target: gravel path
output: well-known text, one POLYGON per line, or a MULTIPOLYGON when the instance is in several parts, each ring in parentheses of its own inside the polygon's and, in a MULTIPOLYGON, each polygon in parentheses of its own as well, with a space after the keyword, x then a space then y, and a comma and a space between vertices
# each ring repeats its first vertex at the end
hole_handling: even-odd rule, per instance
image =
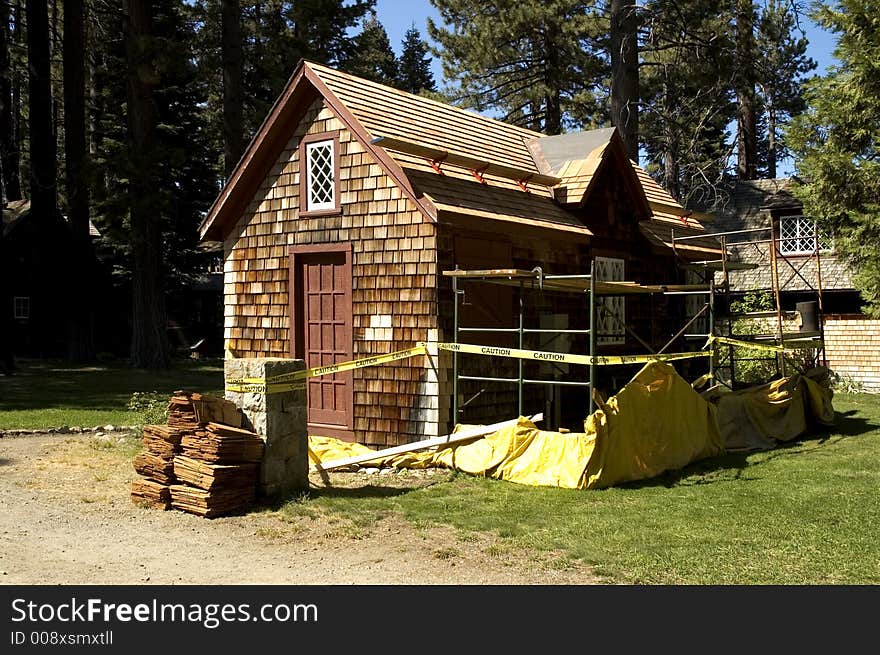
MULTIPOLYGON (((491 535, 462 536, 449 528, 416 529, 401 518, 390 516, 361 528, 332 515, 286 517, 270 509, 259 509, 244 515, 209 520, 180 512, 145 509, 132 504, 127 491, 134 475, 124 437, 84 435, 36 435, 0 438, 0 584, 591 584, 597 581, 589 568, 577 565, 560 568, 554 554, 514 551, 491 535)), ((363 474, 341 474, 354 485, 363 474)))

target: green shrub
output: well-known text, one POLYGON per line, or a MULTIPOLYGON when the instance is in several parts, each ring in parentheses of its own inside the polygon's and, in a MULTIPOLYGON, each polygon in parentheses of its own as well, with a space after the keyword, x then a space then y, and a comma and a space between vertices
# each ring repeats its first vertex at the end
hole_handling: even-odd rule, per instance
POLYGON ((155 391, 148 392, 134 392, 131 397, 127 405, 129 411, 139 414, 139 418, 138 422, 141 424, 164 424, 167 420, 167 408, 169 400, 168 395, 155 391))
POLYGON ((866 390, 863 383, 854 379, 850 376, 842 375, 836 372, 832 371, 830 373, 831 387, 834 391, 844 393, 864 393, 866 390))
MULTIPOLYGON (((737 382, 753 385, 766 383, 774 378, 777 374, 777 366, 775 358, 757 359, 766 356, 767 351, 741 347, 734 347, 735 369, 735 374, 737 382)), ((732 313, 739 313, 774 310, 775 305, 772 293, 768 291, 752 291, 745 294, 741 301, 732 301, 730 308, 732 313)), ((734 339, 739 335, 747 335, 766 332, 768 329, 766 321, 750 318, 741 318, 733 321, 732 330, 734 339)), ((724 356, 729 357, 729 350, 725 348, 724 356)))

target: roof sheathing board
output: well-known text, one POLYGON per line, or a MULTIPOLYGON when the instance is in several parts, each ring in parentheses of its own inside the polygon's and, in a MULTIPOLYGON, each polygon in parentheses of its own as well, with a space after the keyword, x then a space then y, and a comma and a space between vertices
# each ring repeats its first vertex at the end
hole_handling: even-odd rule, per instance
POLYGON ((569 162, 584 160, 599 147, 606 146, 613 134, 615 128, 598 129, 552 136, 543 136, 538 139, 538 145, 543 158, 549 166, 551 171, 560 172, 564 165, 569 162))

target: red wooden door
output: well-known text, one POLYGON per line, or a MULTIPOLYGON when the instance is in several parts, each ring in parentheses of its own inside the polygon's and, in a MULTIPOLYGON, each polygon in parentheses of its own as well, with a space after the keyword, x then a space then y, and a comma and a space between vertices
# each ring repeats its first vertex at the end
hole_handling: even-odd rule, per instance
MULTIPOLYGON (((298 313, 301 318, 302 348, 294 348, 310 368, 352 360, 352 325, 351 272, 348 251, 324 251, 318 252, 295 253, 295 274, 300 276, 302 297, 298 313)), ((308 399, 308 419, 311 433, 348 438, 353 425, 352 371, 309 378, 307 385, 308 399)))

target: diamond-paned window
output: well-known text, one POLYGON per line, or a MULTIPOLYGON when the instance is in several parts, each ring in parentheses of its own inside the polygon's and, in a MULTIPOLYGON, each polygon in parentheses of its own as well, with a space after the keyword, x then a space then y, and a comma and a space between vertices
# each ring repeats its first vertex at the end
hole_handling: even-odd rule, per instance
POLYGON ((336 207, 335 188, 335 177, 334 144, 333 140, 327 140, 307 144, 305 149, 307 164, 307 211, 331 209, 336 207))
MULTIPOLYGON (((781 216, 779 222, 780 252, 785 255, 807 255, 814 254, 816 246, 815 239, 817 231, 816 220, 799 215, 797 216, 781 216)), ((832 250, 832 242, 828 235, 821 232, 818 235, 818 247, 820 252, 828 252, 832 250)))
MULTIPOLYGON (((601 344, 625 344, 625 296, 604 296, 596 300, 596 343, 601 344)), ((624 281, 624 275, 625 263, 623 259, 603 257, 596 257, 594 270, 597 281, 624 281)))

